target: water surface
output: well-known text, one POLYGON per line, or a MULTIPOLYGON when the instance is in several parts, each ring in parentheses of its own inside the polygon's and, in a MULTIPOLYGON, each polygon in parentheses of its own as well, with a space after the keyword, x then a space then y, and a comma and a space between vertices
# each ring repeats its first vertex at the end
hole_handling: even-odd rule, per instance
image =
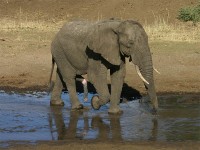
POLYGON ((92 109, 90 104, 90 100, 93 94, 89 94, 89 102, 83 102, 83 95, 79 94, 80 99, 86 108, 82 111, 70 111, 70 106, 68 93, 63 93, 62 97, 65 103, 65 107, 49 107, 49 101, 50 97, 47 93, 43 92, 23 93, 25 94, 7 93, 0 91, 0 147, 3 147, 12 141, 19 142, 24 141, 32 143, 36 143, 40 141, 73 140, 98 140, 103 141, 107 140, 124 141, 145 141, 149 140, 154 141, 200 141, 200 109, 199 101, 191 101, 190 96, 180 95, 163 95, 158 97, 160 107, 157 115, 152 115, 147 104, 141 103, 137 100, 133 100, 125 103, 121 103, 120 106, 124 113, 121 115, 109 115, 107 112, 109 107, 109 103, 97 111, 92 109))

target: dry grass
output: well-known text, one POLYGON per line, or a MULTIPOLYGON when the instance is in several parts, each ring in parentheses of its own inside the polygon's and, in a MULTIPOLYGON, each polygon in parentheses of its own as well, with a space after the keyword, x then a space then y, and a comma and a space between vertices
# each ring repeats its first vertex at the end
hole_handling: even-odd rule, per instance
POLYGON ((63 22, 53 23, 55 22, 50 23, 50 22, 41 21, 37 21, 21 20, 22 21, 18 20, 13 20, 5 18, 3 19, 1 19, 0 22, 1 26, 0 27, 0 31, 14 31, 31 30, 45 31, 57 31, 59 27, 60 27, 62 23, 63 25, 63 22))
POLYGON ((56 22, 52 19, 47 21, 42 20, 41 18, 45 17, 44 16, 40 11, 37 11, 30 14, 30 13, 23 12, 23 11, 20 6, 19 12, 18 10, 14 16, 12 16, 0 18, 0 31, 15 31, 34 30, 47 32, 48 31, 57 31, 59 26, 60 27, 63 23, 64 22, 56 22), (31 18, 36 18, 33 20, 29 19, 31 18))
POLYGON ((191 23, 181 23, 171 24, 166 21, 162 19, 157 19, 153 24, 149 25, 145 25, 144 27, 146 31, 149 36, 150 41, 165 41, 190 42, 199 42, 200 40, 200 25, 195 26, 191 23))
MULTIPOLYGON (((200 40, 200 25, 194 26, 191 24, 185 23, 181 23, 171 24, 166 21, 163 19, 156 19, 156 20, 153 24, 149 25, 144 25, 144 27, 146 31, 149 36, 150 41, 176 41, 181 42, 179 41, 190 42, 199 42, 200 40)), ((0 21, 0 31, 7 32, 13 31, 17 31, 19 32, 23 31, 52 32, 57 32, 61 26, 62 26, 65 21, 56 22, 52 21, 40 21, 42 20, 34 21, 28 20, 27 17, 22 16, 19 12, 18 16, 19 20, 15 19, 2 18, 0 21)))

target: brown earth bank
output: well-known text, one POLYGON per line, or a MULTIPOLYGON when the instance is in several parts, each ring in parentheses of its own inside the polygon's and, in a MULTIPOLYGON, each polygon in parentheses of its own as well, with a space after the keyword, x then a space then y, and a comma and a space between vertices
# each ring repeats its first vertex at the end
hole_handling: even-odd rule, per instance
POLYGON ((191 141, 185 142, 120 142, 115 141, 101 142, 95 141, 83 142, 64 141, 60 142, 51 142, 41 143, 38 145, 31 146, 29 145, 14 145, 8 149, 13 150, 24 150, 28 149, 41 150, 64 150, 68 149, 73 150, 79 150, 77 149, 84 150, 110 150, 120 150, 124 149, 129 150, 153 150, 157 149, 161 150, 198 150, 200 145, 200 143, 198 142, 189 142, 191 141))

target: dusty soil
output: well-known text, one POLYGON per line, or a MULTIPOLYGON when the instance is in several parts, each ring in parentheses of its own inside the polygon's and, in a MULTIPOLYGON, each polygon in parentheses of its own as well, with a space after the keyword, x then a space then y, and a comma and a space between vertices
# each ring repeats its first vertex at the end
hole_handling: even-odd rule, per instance
POLYGON ((62 142, 40 143, 40 144, 36 146, 24 145, 16 145, 9 149, 14 150, 24 150, 28 149, 41 150, 55 150, 53 149, 60 150, 64 150, 66 149, 75 150, 79 149, 84 150, 94 150, 92 149, 99 150, 103 150, 101 149, 108 150, 120 150, 124 149, 129 150, 153 150, 157 149, 168 150, 178 150, 176 149, 185 150, 196 150, 199 148, 200 144, 200 143, 196 142, 175 142, 177 143, 170 142, 168 143, 162 142, 120 142, 110 141, 102 143, 103 142, 98 141, 80 142, 82 141, 78 142, 68 141, 70 142, 62 142))
POLYGON ((13 18, 16 19, 22 15, 26 15, 28 20, 36 20, 40 19, 53 22, 61 20, 69 20, 84 19, 95 20, 108 18, 113 17, 125 19, 131 18, 138 21, 150 23, 154 21, 158 17, 162 19, 166 19, 170 21, 170 22, 174 22, 176 19, 178 11, 181 7, 188 5, 192 5, 198 2, 197 0, 175 0, 177 1, 171 0, 153 0, 149 1, 143 0, 75 0, 77 1, 69 0, 11 0, 2 0, 0 3, 0 16, 13 18))
MULTIPOLYGON (((149 1, 141 0, 87 0, 77 0, 76 2, 72 0, 18 0, 2 0, 0 3, 0 18, 6 18, 20 21, 18 20, 25 16, 27 20, 37 21, 38 20, 43 20, 49 23, 54 23, 65 20, 70 21, 70 20, 81 19, 97 20, 114 17, 123 19, 132 18, 143 23, 152 23, 157 17, 164 18, 173 23, 177 21, 176 18, 178 9, 186 5, 197 3, 197 0, 161 0, 153 0, 149 1)), ((49 31, 38 31, 35 29, 30 30, 1 31, 0 36, 0 90, 13 90, 17 91, 22 90, 35 90, 39 91, 43 90, 47 90, 47 86, 50 72, 51 64, 50 44, 52 39, 56 32, 55 30, 49 31)), ((200 43, 152 41, 151 40, 150 45, 153 55, 154 66, 162 73, 160 75, 155 73, 156 88, 158 93, 199 93, 200 89, 200 80, 199 76, 200 72, 200 43)), ((66 148, 75 149, 135 149, 198 149, 199 143, 188 142, 172 143, 141 142, 137 143, 102 143, 98 142, 92 143, 81 143, 77 144, 72 141, 64 144, 53 143, 53 145, 41 144, 35 148, 40 149, 68 149, 66 148)), ((145 92, 142 82, 136 74, 134 67, 131 64, 127 63, 127 73, 125 81, 128 85, 142 93, 145 92)), ((18 147, 26 149, 26 144, 22 147, 18 147)), ((19 149, 16 147, 12 149, 19 149)))

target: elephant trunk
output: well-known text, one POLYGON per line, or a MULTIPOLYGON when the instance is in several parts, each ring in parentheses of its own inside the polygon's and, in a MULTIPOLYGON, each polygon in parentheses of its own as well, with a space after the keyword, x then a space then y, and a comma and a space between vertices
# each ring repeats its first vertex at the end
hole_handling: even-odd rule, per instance
POLYGON ((149 50, 144 53, 143 54, 145 55, 142 55, 142 52, 140 56, 138 55, 139 57, 137 61, 137 64, 134 60, 133 63, 137 65, 139 69, 138 70, 139 73, 138 74, 140 73, 140 75, 139 75, 143 81, 145 86, 147 90, 148 95, 153 105, 154 110, 156 110, 158 107, 158 103, 155 89, 153 73, 153 67, 151 54, 149 50))

